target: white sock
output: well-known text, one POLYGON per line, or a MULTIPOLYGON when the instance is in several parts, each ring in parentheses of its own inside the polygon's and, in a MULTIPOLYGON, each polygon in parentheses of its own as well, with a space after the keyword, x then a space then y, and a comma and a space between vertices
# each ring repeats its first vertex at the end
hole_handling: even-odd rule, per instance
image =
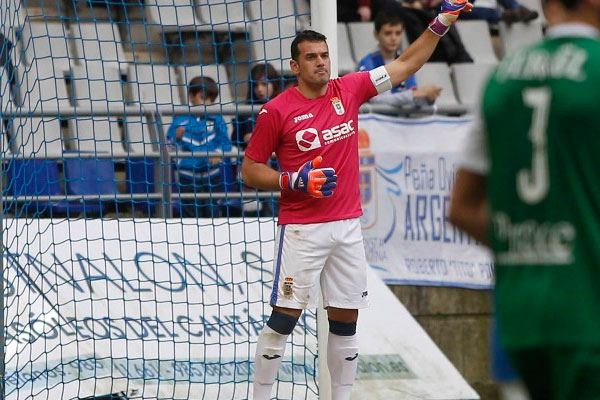
POLYGON ((349 400, 351 395, 352 389, 356 374, 358 362, 358 343, 356 335, 348 336, 340 336, 330 332, 328 336, 327 357, 328 366, 331 377, 332 400, 349 400))
POLYGON ((253 400, 267 400, 271 399, 272 388, 277 376, 278 371, 284 356, 287 339, 289 335, 283 335, 276 332, 266 325, 265 325, 259 337, 256 352, 254 366, 254 377, 253 400))

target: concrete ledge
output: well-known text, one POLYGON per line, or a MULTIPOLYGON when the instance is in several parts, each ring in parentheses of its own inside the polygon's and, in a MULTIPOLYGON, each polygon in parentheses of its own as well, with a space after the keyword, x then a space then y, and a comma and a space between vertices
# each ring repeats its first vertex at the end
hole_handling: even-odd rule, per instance
POLYGON ((490 365, 489 337, 493 311, 492 291, 487 290, 477 290, 442 287, 389 285, 392 291, 428 333, 433 340, 469 383, 480 395, 483 400, 495 400, 499 398, 498 389, 491 376, 490 365))

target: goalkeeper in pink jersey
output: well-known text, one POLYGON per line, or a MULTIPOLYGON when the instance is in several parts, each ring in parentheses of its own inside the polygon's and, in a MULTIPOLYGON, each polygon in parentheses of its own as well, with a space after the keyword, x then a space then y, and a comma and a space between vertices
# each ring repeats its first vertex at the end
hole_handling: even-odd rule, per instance
POLYGON ((258 340, 254 370, 253 400, 268 400, 283 357, 288 336, 292 332, 303 309, 317 307, 320 286, 329 321, 329 330, 327 358, 331 379, 333 400, 349 400, 355 378, 359 353, 356 332, 358 309, 368 307, 366 272, 367 267, 359 219, 362 214, 359 187, 358 134, 358 110, 363 103, 380 93, 395 87, 412 75, 427 61, 438 42, 463 10, 472 8, 467 0, 451 3, 445 0, 441 12, 431 23, 428 30, 394 61, 371 71, 353 73, 338 79, 330 80, 330 60, 325 35, 312 31, 303 31, 292 41, 290 65, 299 82, 264 105, 259 114, 242 166, 243 179, 248 186, 268 190, 281 190, 279 224, 275 246, 273 290, 270 301, 273 311, 258 340), (274 171, 267 163, 273 151, 277 156, 282 172, 274 171))

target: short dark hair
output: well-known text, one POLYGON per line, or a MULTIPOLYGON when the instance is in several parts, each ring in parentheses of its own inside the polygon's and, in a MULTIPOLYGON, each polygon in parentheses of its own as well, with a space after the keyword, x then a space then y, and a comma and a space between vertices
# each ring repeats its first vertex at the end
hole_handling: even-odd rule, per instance
POLYGON ((197 76, 190 81, 188 85, 188 95, 196 95, 201 92, 204 100, 209 100, 214 102, 219 94, 219 89, 218 85, 212 78, 208 77, 201 76, 197 76))
POLYGON ((404 24, 402 17, 399 13, 391 10, 382 11, 377 14, 374 21, 375 32, 379 33, 382 28, 385 24, 396 25, 400 24, 404 24))
POLYGON ((326 36, 318 32, 311 30, 305 30, 297 34, 291 45, 291 58, 296 61, 300 60, 299 59, 299 52, 298 48, 299 44, 306 41, 315 42, 326 42, 327 40, 326 36))

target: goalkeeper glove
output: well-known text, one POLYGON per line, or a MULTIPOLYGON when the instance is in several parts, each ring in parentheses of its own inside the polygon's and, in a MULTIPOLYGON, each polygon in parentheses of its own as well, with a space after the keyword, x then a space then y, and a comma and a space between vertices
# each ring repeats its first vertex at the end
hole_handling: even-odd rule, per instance
POLYGON ((280 174, 279 181, 279 185, 282 190, 297 190, 302 191, 314 197, 319 198, 331 196, 336 186, 337 177, 334 168, 318 168, 321 164, 322 160, 322 156, 318 156, 314 160, 304 163, 297 172, 284 172, 280 174))
POLYGON ((448 31, 451 25, 455 22, 462 11, 472 11, 473 5, 466 0, 442 0, 441 11, 438 15, 429 25, 429 29, 435 34, 441 37, 448 31))

